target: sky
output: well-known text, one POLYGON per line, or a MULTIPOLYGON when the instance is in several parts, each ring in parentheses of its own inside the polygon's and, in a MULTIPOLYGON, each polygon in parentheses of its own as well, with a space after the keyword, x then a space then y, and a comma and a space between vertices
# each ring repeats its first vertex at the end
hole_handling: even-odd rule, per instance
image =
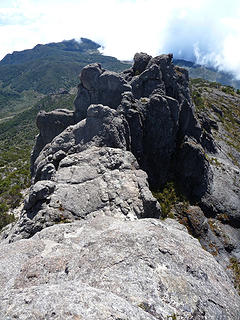
POLYGON ((36 45, 73 39, 78 40, 82 37, 88 38, 102 45, 104 54, 111 55, 123 60, 131 60, 136 52, 146 52, 154 56, 163 53, 173 53, 175 58, 181 58, 203 64, 216 66, 221 70, 232 71, 239 80, 240 78, 240 0, 234 0, 134 0, 0 0, 0 60, 8 53, 32 48, 36 45))

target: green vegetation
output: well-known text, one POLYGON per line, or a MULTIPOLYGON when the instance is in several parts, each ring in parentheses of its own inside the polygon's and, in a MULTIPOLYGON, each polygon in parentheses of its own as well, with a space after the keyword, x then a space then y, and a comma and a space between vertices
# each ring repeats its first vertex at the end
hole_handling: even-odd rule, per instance
POLYGON ((226 108, 222 111, 224 112, 223 123, 225 130, 229 133, 228 137, 225 137, 225 141, 230 147, 236 149, 239 153, 240 151, 240 139, 239 124, 240 114, 240 110, 238 105, 231 105, 231 109, 226 108))
POLYGON ((153 195, 158 201, 161 207, 162 212, 162 216, 163 218, 167 218, 168 217, 173 218, 174 216, 171 211, 177 203, 182 202, 183 202, 185 206, 188 206, 188 202, 186 198, 182 195, 176 186, 177 185, 173 182, 168 182, 161 191, 152 191, 153 195))
POLYGON ((9 208, 8 207, 5 203, 0 203, 0 230, 8 224, 12 222, 14 222, 15 219, 13 215, 5 213, 7 212, 9 208))
POLYGON ((83 39, 81 43, 76 42, 75 40, 65 41, 57 43, 52 43, 44 45, 37 45, 32 49, 14 53, 5 57, 0 63, 0 80, 2 81, 3 87, 10 85, 12 89, 21 92, 32 89, 33 90, 44 94, 53 93, 62 88, 68 89, 77 85, 79 72, 84 66, 90 63, 101 63, 103 67, 115 71, 120 71, 126 69, 129 65, 120 61, 113 57, 103 55, 98 51, 99 45, 87 39, 83 39))
POLYGON ((139 307, 144 310, 144 311, 149 312, 150 308, 151 310, 151 306, 149 306, 149 304, 145 302, 143 302, 139 304, 138 307, 139 307))
POLYGON ((177 317, 178 315, 174 313, 175 314, 173 314, 169 316, 167 316, 167 319, 172 320, 177 320, 177 317))
POLYGON ((145 311, 146 312, 150 314, 155 317, 157 316, 156 311, 154 305, 151 305, 145 302, 141 302, 138 306, 139 307, 145 311))
POLYGON ((221 90, 225 93, 229 94, 234 95, 235 91, 235 89, 231 86, 224 86, 226 87, 222 87, 221 90))
POLYGON ((209 163, 218 167, 221 167, 221 163, 217 158, 208 156, 205 152, 205 156, 206 158, 209 162, 209 163))
POLYGON ((62 214, 61 213, 58 217, 57 222, 56 220, 56 224, 63 224, 69 223, 73 222, 68 219, 62 214))
POLYGON ((214 257, 218 256, 219 253, 218 248, 215 243, 210 243, 209 246, 210 250, 206 250, 208 251, 214 256, 216 256, 214 257))
MULTIPOLYGON (((239 126, 240 116, 240 112, 239 103, 240 105, 239 94, 240 90, 235 91, 235 89, 231 86, 224 86, 201 79, 191 79, 190 84, 191 91, 193 100, 196 106, 196 112, 203 112, 211 119, 216 120, 217 116, 219 123, 221 123, 225 133, 221 135, 220 139, 225 141, 229 146, 231 151, 228 152, 229 157, 231 158, 234 164, 239 166, 236 153, 240 152, 240 135, 239 126), (220 93, 224 92, 225 94, 220 93)), ((216 165, 220 165, 220 163, 211 158, 211 163, 216 165)))
POLYGON ((30 186, 30 156, 34 143, 34 139, 38 131, 35 122, 36 116, 39 110, 51 111, 57 108, 66 108, 71 109, 73 105, 74 95, 66 94, 67 95, 48 96, 43 98, 33 107, 11 118, 0 123, 0 201, 1 205, 0 212, 0 229, 13 220, 12 216, 7 215, 7 211, 18 206, 22 200, 21 190, 22 190, 30 186))
POLYGON ((226 132, 226 133, 222 138, 229 146, 231 148, 231 152, 228 153, 230 157, 237 166, 237 162, 234 155, 234 150, 235 150, 240 153, 240 136, 239 125, 240 117, 239 98, 235 95, 232 100, 227 96, 217 100, 218 107, 222 110, 223 115, 220 119, 226 132))
POLYGON ((9 86, 5 88, 1 88, 1 84, 0 87, 0 119, 9 117, 15 115, 19 112, 28 109, 43 97, 43 95, 35 91, 29 90, 23 91, 22 93, 18 93, 14 90, 9 87, 9 86))
POLYGON ((233 271, 235 279, 235 287, 238 291, 238 292, 240 296, 240 264, 236 258, 232 257, 231 259, 230 257, 230 265, 227 267, 233 271))
POLYGON ((217 82, 209 82, 209 86, 212 88, 217 88, 218 90, 221 86, 221 84, 217 82))
POLYGON ((198 91, 200 90, 194 90, 192 93, 192 98, 195 105, 198 111, 199 110, 204 109, 205 105, 205 102, 200 92, 198 91))

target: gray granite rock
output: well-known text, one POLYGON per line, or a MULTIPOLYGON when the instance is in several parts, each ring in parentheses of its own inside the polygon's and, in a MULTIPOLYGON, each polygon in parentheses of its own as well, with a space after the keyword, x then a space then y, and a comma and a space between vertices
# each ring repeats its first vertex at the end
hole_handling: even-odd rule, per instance
POLYGON ((151 95, 149 99, 134 100, 133 96, 126 94, 123 97, 122 103, 118 110, 124 113, 129 125, 131 141, 131 151, 136 157, 142 169, 147 172, 151 185, 159 185, 160 181, 163 186, 169 178, 171 170, 171 159, 176 151, 177 134, 179 125, 179 104, 175 99, 162 95, 157 92, 151 95))
POLYGON ((87 111, 88 107, 92 104, 101 104, 106 105, 114 109, 120 104, 121 100, 121 94, 126 91, 131 91, 131 86, 118 74, 114 72, 108 71, 102 69, 100 64, 95 63, 87 66, 83 68, 80 74, 80 83, 78 88, 78 92, 77 96, 75 100, 75 118, 79 121, 86 118, 87 111))
POLYGON ((39 131, 34 148, 32 152, 31 159, 31 168, 33 167, 34 163, 44 146, 52 141, 52 140, 69 126, 75 124, 75 117, 73 111, 65 109, 59 109, 49 112, 41 111, 38 113, 36 121, 39 131))
POLYGON ((128 124, 125 118, 114 110, 108 107, 101 105, 91 105, 88 109, 87 114, 87 118, 79 122, 75 126, 70 126, 55 138, 50 144, 46 145, 32 167, 32 180, 35 182, 39 180, 45 179, 46 170, 54 171, 57 170, 59 163, 66 155, 68 153, 72 154, 86 149, 92 146, 107 146, 115 148, 119 148, 126 150, 130 148, 129 143, 130 145, 129 129, 128 124), (49 166, 45 167, 49 164, 53 165, 51 170, 49 166))
POLYGON ((178 162, 176 168, 177 180, 182 189, 188 198, 192 199, 196 201, 200 199, 208 192, 210 192, 210 187, 212 183, 213 175, 212 171, 204 153, 204 149, 195 141, 191 139, 187 139, 187 140, 183 142, 179 149, 178 154, 178 162))
MULTIPOLYGON (((173 158, 178 163, 177 154, 178 143, 186 136, 192 133, 198 138, 201 131, 194 116, 188 86, 188 78, 184 71, 176 71, 172 63, 172 55, 164 55, 153 58, 145 54, 136 54, 133 67, 129 72, 134 74, 128 83, 122 74, 117 74, 103 70, 99 64, 92 64, 84 68, 80 75, 80 81, 79 92, 75 102, 74 120, 77 121, 86 117, 86 123, 78 123, 75 127, 70 127, 49 146, 45 148, 40 158, 44 158, 44 162, 48 162, 48 156, 52 155, 55 168, 60 160, 55 160, 57 148, 65 152, 74 149, 85 148, 91 143, 98 145, 103 145, 131 150, 136 157, 142 169, 147 172, 151 184, 157 187, 162 186, 170 179, 175 176, 173 158), (89 107, 90 103, 107 103, 109 107, 118 109, 118 113, 99 107, 89 107), (65 142, 71 135, 71 141, 65 142), (130 97, 126 103, 126 96, 130 97), (80 137, 76 139, 76 135, 80 137)), ((48 171, 41 173, 42 177, 36 177, 36 169, 39 165, 38 153, 46 143, 42 144, 38 140, 32 158, 32 175, 35 181, 49 175, 48 171)), ((46 113, 45 117, 52 117, 46 113)))
POLYGON ((220 158, 217 157, 214 163, 214 159, 211 168, 213 172, 213 179, 210 191, 204 195, 202 200, 203 204, 203 208, 208 212, 210 216, 215 216, 218 214, 225 214, 227 217, 228 223, 237 228, 240 228, 240 168, 233 165, 220 158))
POLYGON ((146 217, 159 218, 161 213, 160 206, 149 190, 148 186, 146 173, 140 169, 135 157, 129 152, 120 149, 91 147, 86 150, 66 157, 59 162, 57 170, 52 176, 50 180, 41 180, 35 183, 31 188, 28 196, 25 201, 24 209, 19 220, 14 226, 8 235, 2 233, 2 238, 6 238, 5 241, 15 241, 22 238, 29 238, 37 232, 42 229, 56 223, 71 221, 88 218, 88 216, 103 215, 113 216, 123 219, 131 220, 146 217))
POLYGON ((137 74, 141 74, 146 68, 148 64, 152 57, 150 55, 140 52, 142 53, 136 53, 134 56, 134 61, 133 66, 132 68, 135 75, 137 74))
POLYGON ((134 221, 121 221, 115 218, 99 216, 88 220, 76 222, 72 224, 62 224, 53 226, 43 230, 30 239, 19 241, 9 245, 1 245, 0 249, 0 281, 1 285, 0 294, 0 319, 84 319, 88 320, 99 319, 166 320, 172 317, 187 320, 191 319, 218 320, 239 320, 239 310, 240 300, 223 268, 214 260, 213 256, 202 249, 198 241, 188 234, 183 226, 172 220, 161 221, 154 219, 145 219, 134 221))

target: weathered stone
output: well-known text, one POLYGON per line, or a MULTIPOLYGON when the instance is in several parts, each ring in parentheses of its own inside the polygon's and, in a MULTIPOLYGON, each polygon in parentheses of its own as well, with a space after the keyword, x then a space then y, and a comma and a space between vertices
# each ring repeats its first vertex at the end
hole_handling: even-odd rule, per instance
POLYGON ((204 151, 201 146, 191 139, 187 139, 186 141, 182 143, 177 156, 176 173, 178 182, 185 194, 191 199, 197 200, 204 196, 210 189, 212 178, 212 172, 210 168, 209 164, 205 156, 204 151))
POLYGON ((96 214, 107 215, 129 220, 147 217, 159 218, 161 212, 160 207, 148 188, 146 173, 140 170, 135 158, 131 153, 123 150, 103 147, 101 148, 92 147, 84 151, 66 157, 60 161, 57 170, 52 176, 50 181, 39 181, 34 184, 30 190, 29 196, 25 202, 24 211, 21 217, 9 234, 8 241, 14 241, 21 238, 27 238, 33 235, 37 231, 57 222, 84 219, 89 216, 95 216, 96 214))
POLYGON ((87 90, 92 91, 96 90, 96 89, 98 85, 99 76, 104 72, 102 69, 100 64, 96 63, 92 64, 91 64, 83 68, 80 74, 80 80, 82 84, 87 90))
POLYGON ((114 110, 102 105, 91 105, 88 109, 87 114, 87 118, 73 126, 70 126, 53 140, 50 144, 46 145, 42 152, 36 160, 32 170, 32 178, 35 182, 39 180, 45 179, 45 172, 47 164, 53 164, 56 170, 57 169, 60 161, 65 157, 67 153, 75 153, 84 150, 91 146, 107 146, 115 148, 120 148, 124 150, 130 149, 129 148, 130 141, 128 124, 125 118, 114 110))
POLYGON ((130 83, 132 87, 132 90, 134 97, 138 99, 142 97, 149 97, 150 94, 156 89, 161 89, 163 94, 165 93, 165 86, 162 80, 162 74, 160 68, 156 65, 152 65, 142 73, 138 76, 133 77, 130 83))
POLYGON ((31 156, 31 168, 33 167, 34 163, 37 158, 39 154, 46 144, 50 143, 52 140, 69 126, 75 124, 75 119, 73 111, 62 109, 58 109, 50 112, 41 111, 38 113, 36 122, 38 128, 40 132, 36 140, 36 143, 31 156))
POLYGON ((228 217, 226 222, 236 228, 240 228, 240 180, 239 176, 240 174, 240 170, 227 162, 220 158, 214 158, 211 168, 213 175, 211 186, 211 188, 208 193, 205 194, 202 200, 202 204, 203 208, 209 216, 215 217, 218 214, 224 214, 228 217))
POLYGON ((106 103, 110 108, 118 109, 127 119, 130 131, 129 138, 129 148, 136 157, 140 165, 149 175, 150 183, 156 186, 163 186, 167 180, 174 179, 175 174, 174 161, 178 162, 177 156, 178 152, 178 145, 184 140, 186 136, 194 139, 196 143, 200 143, 202 131, 194 115, 194 109, 191 101, 188 83, 189 80, 187 71, 178 67, 174 67, 171 54, 158 56, 154 58, 144 53, 137 53, 134 58, 134 63, 132 68, 123 73, 118 75, 114 73, 103 70, 99 64, 90 65, 84 68, 80 76, 81 82, 78 96, 75 102, 76 114, 79 119, 85 118, 89 104, 94 103, 106 103))
POLYGON ((49 181, 40 181, 36 183, 31 187, 29 194, 29 195, 25 201, 24 209, 26 210, 30 209, 38 202, 42 200, 46 200, 50 194, 54 191, 55 185, 53 182, 49 181))
POLYGON ((134 59, 133 68, 132 66, 135 75, 138 75, 142 73, 146 68, 149 62, 152 57, 149 55, 145 53, 137 53, 134 55, 134 59))
POLYGON ((74 118, 73 111, 68 110, 64 109, 58 109, 50 112, 40 111, 37 116, 36 122, 45 146, 48 142, 51 142, 53 138, 57 136, 59 134, 69 126, 73 124, 74 124, 74 118))
POLYGON ((164 185, 171 174, 172 166, 171 160, 176 150, 177 134, 178 130, 179 108, 178 101, 170 97, 161 95, 158 91, 155 91, 150 97, 150 99, 144 98, 136 101, 130 93, 124 93, 122 103, 118 109, 126 118, 129 125, 131 141, 131 151, 136 157, 140 165, 148 174, 150 183, 153 185, 164 185))
POLYGON ((66 224, 56 225, 43 230, 30 239, 19 241, 9 245, 1 245, 0 256, 1 262, 0 267, 1 281, 0 302, 0 319, 87 319, 119 319, 144 320, 165 319, 175 316, 185 320, 194 319, 229 319, 238 320, 240 300, 223 268, 214 260, 213 256, 202 249, 198 241, 189 235, 183 226, 172 220, 161 221, 154 219, 146 219, 126 222, 111 218, 100 216, 89 220, 66 224))
POLYGON ((92 64, 83 68, 80 75, 80 80, 81 82, 79 86, 78 94, 75 100, 75 115, 78 122, 86 117, 88 107, 92 104, 101 104, 106 105, 114 109, 120 104, 121 100, 121 94, 126 91, 131 91, 131 86, 118 74, 114 72, 106 71, 101 68, 100 64, 92 64))

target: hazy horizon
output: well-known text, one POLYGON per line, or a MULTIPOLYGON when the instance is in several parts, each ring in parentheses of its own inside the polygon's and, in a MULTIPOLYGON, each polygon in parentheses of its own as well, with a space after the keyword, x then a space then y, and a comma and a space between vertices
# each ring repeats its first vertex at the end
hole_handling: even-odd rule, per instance
POLYGON ((40 43, 58 42, 73 39, 78 40, 82 37, 88 38, 98 43, 104 47, 104 54, 114 56, 122 60, 131 60, 135 52, 143 51, 153 55, 171 52, 176 59, 183 59, 214 66, 222 70, 233 72, 240 80, 240 57, 239 53, 240 41, 240 2, 235 0, 228 1, 202 0, 195 2, 188 0, 166 2, 157 0, 104 0, 100 2, 95 0, 17 0, 1 0, 0 9, 0 32, 1 40, 0 59, 2 59, 6 54, 31 48, 40 43))

